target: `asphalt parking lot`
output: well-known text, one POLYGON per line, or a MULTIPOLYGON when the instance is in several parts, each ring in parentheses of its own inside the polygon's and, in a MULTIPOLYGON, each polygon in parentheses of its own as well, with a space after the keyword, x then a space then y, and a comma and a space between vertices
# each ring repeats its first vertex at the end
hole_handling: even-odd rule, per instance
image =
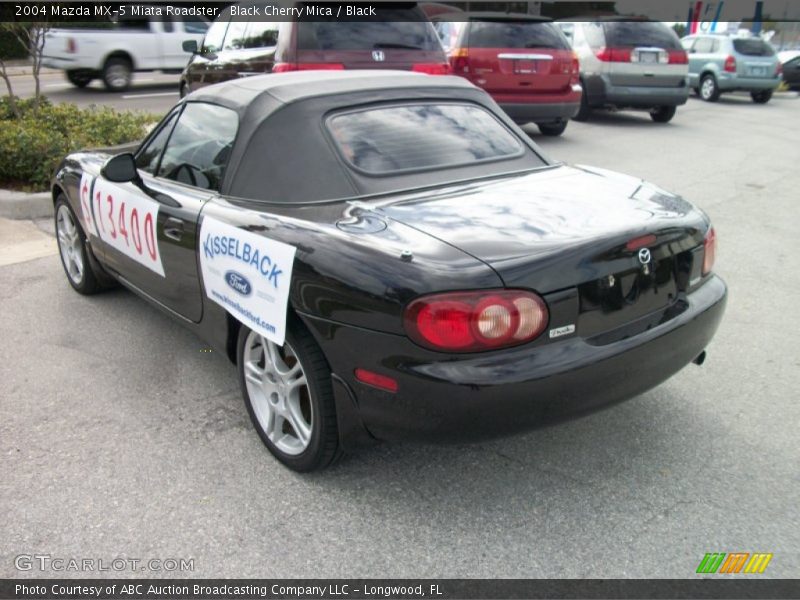
POLYGON ((189 333, 125 290, 84 299, 69 288, 56 255, 0 266, 0 507, 0 577, 83 575, 14 568, 19 554, 46 554, 57 558, 193 558, 195 577, 594 577, 687 578, 707 552, 769 552, 775 555, 762 577, 797 577, 800 572, 800 487, 798 310, 798 152, 800 99, 791 93, 758 107, 745 96, 725 96, 714 106, 692 98, 669 125, 656 125, 643 113, 600 114, 588 123, 571 123, 561 139, 532 135, 552 157, 638 174, 699 204, 714 220, 719 242, 717 270, 731 288, 727 313, 702 368, 691 365, 659 387, 631 401, 580 420, 496 441, 454 446, 382 445, 350 457, 322 474, 301 476, 285 469, 272 459, 249 424, 232 366, 189 333))

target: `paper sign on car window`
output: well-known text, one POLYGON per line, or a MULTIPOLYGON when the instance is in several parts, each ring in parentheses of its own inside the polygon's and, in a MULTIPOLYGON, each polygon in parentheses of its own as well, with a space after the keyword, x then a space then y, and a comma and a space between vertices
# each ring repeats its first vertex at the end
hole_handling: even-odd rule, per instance
POLYGON ((251 329, 280 345, 284 343, 289 292, 295 251, 294 247, 233 226, 210 217, 205 217, 202 222, 200 234, 200 264, 206 295, 251 329))

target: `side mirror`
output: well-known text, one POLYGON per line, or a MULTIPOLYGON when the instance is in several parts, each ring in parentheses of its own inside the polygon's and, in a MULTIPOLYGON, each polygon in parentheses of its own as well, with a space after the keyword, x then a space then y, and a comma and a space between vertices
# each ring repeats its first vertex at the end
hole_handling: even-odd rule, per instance
POLYGON ((133 154, 129 153, 123 153, 110 158, 101 169, 101 176, 109 181, 119 183, 124 183, 137 180, 139 176, 133 154))
POLYGON ((196 40, 185 40, 182 44, 183 51, 189 53, 194 54, 198 53, 198 45, 196 40))

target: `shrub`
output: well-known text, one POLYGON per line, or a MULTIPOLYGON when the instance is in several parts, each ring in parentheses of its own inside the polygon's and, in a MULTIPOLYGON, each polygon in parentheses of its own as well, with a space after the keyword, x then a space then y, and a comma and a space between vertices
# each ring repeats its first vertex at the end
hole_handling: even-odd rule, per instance
POLYGON ((0 103, 0 187, 10 187, 37 190, 47 190, 50 178, 61 159, 69 153, 84 149, 117 145, 143 139, 149 126, 158 118, 148 114, 117 111, 108 107, 91 107, 83 109, 71 104, 53 105, 45 101, 35 113, 32 100, 17 100, 23 118, 16 120, 9 110, 7 98, 1 98, 0 103))

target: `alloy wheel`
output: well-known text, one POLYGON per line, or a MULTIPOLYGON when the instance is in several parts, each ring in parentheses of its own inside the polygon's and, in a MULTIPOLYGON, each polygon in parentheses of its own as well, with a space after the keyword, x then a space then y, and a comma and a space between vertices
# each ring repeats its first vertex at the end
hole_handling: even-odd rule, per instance
POLYGON ((82 241, 79 232, 69 208, 63 204, 58 207, 56 224, 59 249, 66 272, 68 276, 74 285, 79 286, 83 280, 84 274, 84 266, 82 250, 82 241))
POLYGON ((257 420, 267 437, 276 448, 285 454, 294 456, 302 453, 307 449, 311 440, 315 417, 306 374, 291 345, 287 342, 281 347, 252 330, 245 341, 243 368, 246 388, 257 420))

